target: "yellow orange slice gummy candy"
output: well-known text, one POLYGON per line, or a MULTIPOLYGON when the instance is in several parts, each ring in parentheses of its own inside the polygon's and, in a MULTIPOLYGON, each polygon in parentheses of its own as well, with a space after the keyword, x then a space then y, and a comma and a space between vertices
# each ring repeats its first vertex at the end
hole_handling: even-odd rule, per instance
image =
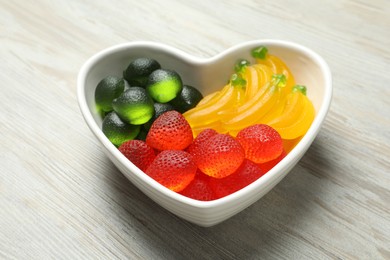
POLYGON ((297 88, 293 74, 285 63, 277 56, 265 53, 255 59, 255 64, 250 64, 246 61, 241 61, 239 70, 236 69, 237 74, 233 74, 229 83, 220 90, 210 94, 200 101, 196 107, 183 114, 193 130, 195 136, 204 129, 211 128, 220 133, 228 133, 234 137, 242 129, 251 125, 258 124, 268 124, 277 130, 290 150, 308 130, 315 116, 315 110, 312 103, 306 95, 306 88, 297 88))

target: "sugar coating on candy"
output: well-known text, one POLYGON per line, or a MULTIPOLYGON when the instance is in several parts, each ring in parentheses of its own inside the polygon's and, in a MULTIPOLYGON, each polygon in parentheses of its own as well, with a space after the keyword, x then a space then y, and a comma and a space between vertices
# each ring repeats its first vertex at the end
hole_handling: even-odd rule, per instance
POLYGON ((222 178, 227 176, 231 174, 236 171, 243 161, 245 156, 244 151, 239 142, 229 135, 225 134, 217 134, 211 137, 210 137, 208 141, 202 143, 199 147, 199 151, 194 158, 197 165, 200 170, 206 174, 212 177, 217 178, 222 178))
POLYGON ((257 163, 264 163, 275 159, 282 153, 283 149, 283 142, 281 137, 279 133, 273 128, 267 125, 263 124, 256 124, 243 129, 238 133, 236 137, 237 141, 241 144, 245 151, 245 157, 257 163))
POLYGON ((202 144, 208 140, 213 136, 218 134, 216 130, 212 129, 206 129, 202 130, 188 147, 187 150, 192 156, 196 157, 199 152, 199 148, 202 144))
POLYGON ((245 159, 241 166, 232 174, 226 177, 220 179, 210 178, 209 184, 211 188, 214 192, 217 197, 220 198, 226 196, 235 192, 243 188, 252 183, 265 174, 265 172, 255 163, 247 159, 245 159))
POLYGON ((209 179, 211 178, 198 170, 193 181, 182 191, 181 190, 180 194, 190 198, 202 201, 208 201, 213 200, 217 198, 215 194, 211 188, 209 184, 209 179))
POLYGON ((146 143, 150 146, 158 150, 183 150, 189 146, 192 143, 193 139, 192 129, 184 117, 178 112, 173 110, 164 113, 157 118, 153 123, 150 129, 146 138, 146 143))
POLYGON ((144 141, 138 140, 130 140, 125 142, 118 148, 120 152, 136 166, 143 171, 145 171, 156 157, 154 150, 154 149, 147 145, 144 141))
POLYGON ((154 160, 147 169, 145 173, 158 182, 164 186, 174 191, 179 192, 189 185, 190 182, 194 179, 197 169, 197 167, 191 155, 185 151, 177 150, 164 150, 159 153, 154 160))

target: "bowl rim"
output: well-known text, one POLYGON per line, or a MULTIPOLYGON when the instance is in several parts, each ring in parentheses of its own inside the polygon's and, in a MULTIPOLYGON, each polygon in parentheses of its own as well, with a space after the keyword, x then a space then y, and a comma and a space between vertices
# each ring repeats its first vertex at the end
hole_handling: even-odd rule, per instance
POLYGON ((332 97, 332 77, 330 68, 324 59, 317 53, 305 46, 290 41, 270 39, 262 39, 243 42, 235 45, 209 58, 200 58, 189 54, 179 49, 166 44, 152 41, 135 41, 118 44, 104 49, 91 56, 82 66, 77 77, 77 96, 79 107, 88 126, 93 133, 109 152, 114 156, 139 179, 167 197, 180 203, 186 204, 199 209, 207 209, 222 206, 236 200, 239 200, 244 194, 250 194, 261 186, 266 187, 271 180, 280 177, 280 171, 288 166, 289 163, 295 158, 300 158, 306 151, 317 135, 329 110, 332 97), (321 105, 310 128, 300 141, 286 156, 286 157, 259 179, 247 186, 225 197, 216 200, 208 201, 201 201, 189 198, 170 190, 157 182, 139 169, 132 163, 106 138, 95 120, 87 104, 85 83, 87 79, 88 73, 93 67, 98 62, 111 54, 128 50, 137 47, 142 47, 154 49, 173 54, 186 62, 194 64, 206 64, 222 58, 229 53, 254 45, 274 46, 292 49, 303 54, 308 57, 317 64, 324 76, 324 94, 321 105))

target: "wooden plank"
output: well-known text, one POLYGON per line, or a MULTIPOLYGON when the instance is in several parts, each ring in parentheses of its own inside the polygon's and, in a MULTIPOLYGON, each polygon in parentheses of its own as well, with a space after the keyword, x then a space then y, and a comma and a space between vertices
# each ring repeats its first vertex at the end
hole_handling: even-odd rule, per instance
POLYGON ((287 0, 269 1, 144 1, 54 1, 41 0, 37 1, 0 1, 0 80, 1 84, 0 105, 0 258, 7 259, 270 259, 390 259, 390 116, 390 91, 388 86, 390 66, 390 2, 385 0, 360 1, 350 0, 319 2, 304 0, 292 2, 287 0), (264 38, 291 40, 312 48, 327 60, 333 73, 334 93, 332 107, 322 130, 302 160, 280 184, 263 198, 244 211, 223 223, 212 228, 201 228, 180 219, 158 206, 130 183, 105 156, 82 118, 76 99, 76 81, 78 70, 86 59, 103 48, 126 41, 147 40, 163 42, 200 57, 209 57, 240 42, 264 38))

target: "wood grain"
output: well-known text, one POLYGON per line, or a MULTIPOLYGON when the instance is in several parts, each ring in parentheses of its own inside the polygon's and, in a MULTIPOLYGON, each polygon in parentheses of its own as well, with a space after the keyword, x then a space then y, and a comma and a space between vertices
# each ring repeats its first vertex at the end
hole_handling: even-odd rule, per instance
POLYGON ((0 105, 0 259, 390 259, 390 87, 390 1, 332 0, 323 2, 303 0, 251 1, 107 1, 48 1, 10 1, 0 0, 0 80, 1 84, 0 105), (302 160, 280 184, 263 198, 244 211, 223 223, 211 228, 201 228, 180 219, 158 206, 132 185, 105 156, 83 120, 76 101, 76 81, 78 70, 86 59, 103 48, 126 41, 147 40, 163 42, 200 57, 208 57, 242 41, 264 38, 283 39, 297 42, 315 50, 327 60, 333 73, 334 96, 332 106, 321 132, 302 160))

